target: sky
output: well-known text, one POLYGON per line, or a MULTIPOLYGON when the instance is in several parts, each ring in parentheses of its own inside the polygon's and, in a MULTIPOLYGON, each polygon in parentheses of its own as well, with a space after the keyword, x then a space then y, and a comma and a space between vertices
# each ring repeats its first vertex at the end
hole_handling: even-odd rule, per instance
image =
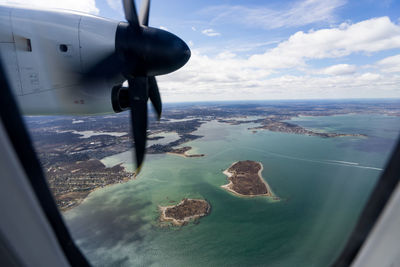
MULTIPOLYGON (((153 0, 151 4, 150 19, 150 26, 167 30, 177 35, 188 43, 192 52, 191 58, 185 66, 174 73, 157 77, 163 102, 239 100, 295 99, 392 98, 400 98, 400 0, 382 0, 378 1, 366 0, 296 0, 292 1, 280 0, 263 1, 259 0, 204 0, 200 1, 176 0, 153 0)), ((54 8, 63 8, 81 11, 120 21, 124 20, 122 5, 120 0, 34 0, 35 5, 54 8)), ((25 4, 32 7, 32 0, 0 0, 0 4, 25 4)), ((136 6, 140 9, 140 1, 136 1, 136 6)))

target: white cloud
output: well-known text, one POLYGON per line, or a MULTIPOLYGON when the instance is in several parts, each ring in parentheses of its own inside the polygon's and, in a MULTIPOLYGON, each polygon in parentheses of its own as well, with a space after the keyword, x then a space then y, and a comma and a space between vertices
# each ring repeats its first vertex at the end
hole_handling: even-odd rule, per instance
POLYGON ((194 31, 197 31, 197 29, 193 26, 190 28, 194 31))
POLYGON ((220 33, 215 31, 216 30, 209 28, 211 29, 206 29, 202 31, 202 34, 206 35, 210 37, 218 36, 222 35, 220 33))
POLYGON ((26 7, 45 8, 51 9, 55 8, 60 9, 65 9, 84 12, 86 13, 97 14, 99 13, 99 9, 96 6, 95 0, 69 0, 65 1, 45 0, 33 0, 35 1, 29 0, 0 0, 0 4, 10 5, 14 5, 26 7))
POLYGON ((331 66, 330 66, 319 71, 317 73, 325 74, 330 75, 347 75, 355 73, 356 69, 356 67, 355 65, 343 64, 339 64, 331 66))
POLYGON ((321 98, 392 97, 400 97, 400 74, 395 72, 400 64, 400 55, 387 58, 375 63, 376 69, 365 68, 351 64, 336 64, 320 70, 309 71, 309 62, 330 58, 344 58, 348 62, 347 56, 354 54, 361 56, 368 56, 377 52, 400 47, 400 26, 393 23, 386 17, 367 20, 353 24, 346 23, 334 28, 324 29, 307 32, 297 32, 284 41, 262 54, 257 54, 247 57, 241 57, 228 50, 211 57, 201 53, 199 49, 192 49, 192 57, 187 65, 177 72, 159 78, 163 98, 167 101, 223 100, 321 98))
POLYGON ((107 0, 107 4, 112 8, 117 11, 123 11, 122 1, 118 0, 107 0))
POLYGON ((161 26, 160 25, 160 29, 167 31, 169 31, 167 27, 161 26))
POLYGON ((278 99, 349 98, 356 98, 371 97, 375 98, 388 97, 400 97, 400 78, 400 74, 371 72, 363 73, 350 73, 346 75, 332 75, 324 76, 304 74, 306 75, 271 74, 268 70, 245 68, 246 60, 235 57, 224 59, 220 57, 211 58, 200 54, 194 49, 190 62, 182 69, 169 75, 158 77, 160 88, 164 101, 201 101, 224 100, 245 100, 278 99))
POLYGON ((215 17, 212 22, 215 23, 235 23, 252 27, 257 27, 267 29, 271 29, 285 27, 301 26, 317 22, 330 22, 334 21, 334 11, 345 4, 347 0, 303 0, 283 8, 275 9, 263 6, 249 7, 237 5, 233 6, 225 5, 209 7, 202 12, 206 14, 215 14, 215 17))
POLYGON ((385 58, 377 62, 377 66, 384 72, 399 72, 400 74, 400 54, 397 55, 385 58))
POLYGON ((215 57, 218 59, 225 60, 232 59, 236 57, 236 54, 233 53, 229 51, 225 51, 220 53, 215 57))
POLYGON ((271 68, 290 68, 305 65, 305 61, 312 59, 337 58, 346 56, 358 52, 369 53, 396 48, 400 48, 400 26, 392 23, 388 17, 382 17, 380 18, 374 18, 350 25, 346 23, 341 25, 337 28, 323 29, 306 33, 300 31, 294 34, 286 41, 282 42, 276 47, 267 51, 266 53, 252 56, 249 60, 251 64, 258 67, 271 68))

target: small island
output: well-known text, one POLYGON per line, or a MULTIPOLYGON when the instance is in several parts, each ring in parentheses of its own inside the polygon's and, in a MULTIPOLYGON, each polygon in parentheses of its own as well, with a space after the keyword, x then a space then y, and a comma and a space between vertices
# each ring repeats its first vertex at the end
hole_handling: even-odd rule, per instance
POLYGON ((189 158, 198 157, 203 157, 206 155, 202 154, 188 154, 186 153, 192 149, 192 147, 188 146, 184 146, 186 147, 172 149, 171 151, 167 152, 167 154, 177 155, 180 156, 189 158))
POLYGON ((186 198, 176 205, 170 206, 164 206, 166 207, 159 206, 161 214, 160 219, 161 222, 172 222, 173 225, 180 226, 186 225, 189 221, 194 220, 207 215, 210 213, 211 208, 210 204, 206 201, 201 199, 190 199, 186 198))
POLYGON ((229 183, 220 187, 236 195, 243 197, 264 196, 274 198, 272 199, 276 200, 280 199, 274 195, 267 182, 262 178, 261 173, 263 170, 263 165, 258 162, 247 160, 233 163, 228 169, 223 172, 228 178, 229 183))

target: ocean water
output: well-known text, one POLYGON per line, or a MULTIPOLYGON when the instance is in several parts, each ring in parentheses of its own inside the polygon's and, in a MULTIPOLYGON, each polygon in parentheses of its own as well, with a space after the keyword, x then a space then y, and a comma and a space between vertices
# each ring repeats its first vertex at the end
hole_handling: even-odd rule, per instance
MULTIPOLYGON (((173 155, 148 155, 142 173, 134 180, 100 189, 94 192, 79 206, 65 213, 64 217, 77 243, 94 266, 329 266, 342 249, 368 197, 384 166, 400 130, 400 118, 378 115, 342 115, 325 117, 300 117, 292 121, 305 127, 325 131, 368 134, 368 138, 347 137, 329 138, 270 132, 263 130, 253 133, 246 129, 257 124, 228 125, 214 121, 203 124, 195 134, 205 135, 201 139, 185 144, 193 147, 192 153, 205 153, 205 158, 185 158, 173 155), (276 195, 283 200, 274 202, 265 197, 243 198, 235 196, 219 187, 227 182, 226 176, 221 173, 234 162, 240 160, 252 160, 262 162, 264 169, 262 174, 276 195), (160 227, 158 205, 170 205, 178 202, 184 197, 203 198, 210 202, 212 210, 210 215, 183 227, 160 227)), ((131 152, 125 152, 102 160, 110 166, 122 162, 128 168, 132 168, 131 152)))

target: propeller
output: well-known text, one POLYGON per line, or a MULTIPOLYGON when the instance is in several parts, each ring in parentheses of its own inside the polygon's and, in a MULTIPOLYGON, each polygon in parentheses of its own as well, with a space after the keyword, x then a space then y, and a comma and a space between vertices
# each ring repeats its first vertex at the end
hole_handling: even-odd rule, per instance
POLYGON ((85 75, 87 79, 107 78, 111 78, 121 74, 128 80, 128 91, 133 138, 135 143, 135 152, 137 168, 137 173, 140 169, 145 155, 147 135, 147 102, 149 98, 159 119, 161 117, 162 109, 162 104, 158 86, 155 76, 166 74, 174 71, 182 67, 189 60, 191 53, 189 48, 183 40, 169 32, 159 29, 149 27, 150 0, 142 0, 141 10, 139 17, 137 14, 134 0, 123 0, 123 5, 126 22, 120 22, 117 29, 115 40, 115 52, 109 56, 101 60, 92 67, 85 75))

